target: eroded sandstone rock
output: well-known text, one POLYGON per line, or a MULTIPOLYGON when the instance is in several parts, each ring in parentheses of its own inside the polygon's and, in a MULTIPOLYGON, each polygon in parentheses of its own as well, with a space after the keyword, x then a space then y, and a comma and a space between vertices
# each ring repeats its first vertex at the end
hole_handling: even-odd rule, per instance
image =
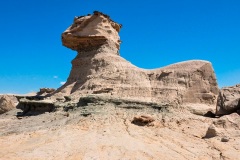
POLYGON ((55 91, 45 88, 41 89, 38 95, 34 97, 25 97, 26 99, 21 100, 18 108, 22 108, 24 112, 29 110, 51 111, 58 106, 66 105, 66 111, 76 105, 80 105, 82 101, 81 97, 89 97, 87 95, 111 97, 107 99, 120 99, 129 100, 133 102, 146 102, 160 104, 163 106, 176 106, 186 104, 190 107, 192 103, 199 103, 209 105, 206 107, 202 107, 195 110, 203 115, 215 107, 218 92, 218 88, 214 71, 210 62, 198 60, 189 61, 178 63, 157 69, 149 70, 138 68, 123 58, 119 55, 120 41, 119 33, 121 26, 110 19, 110 17, 100 12, 96 11, 91 15, 75 17, 73 24, 62 34, 62 41, 63 45, 78 52, 77 56, 72 62, 72 68, 66 83, 61 87, 55 91), (46 101, 51 103, 45 103, 46 101))
POLYGON ((74 22, 62 35, 62 41, 63 45, 74 50, 81 51, 90 51, 98 48, 104 44, 106 44, 108 40, 109 40, 115 44, 114 48, 115 47, 119 49, 120 42, 118 32, 120 31, 121 25, 118 24, 111 20, 110 17, 100 12, 96 11, 95 11, 93 15, 82 16, 74 18, 74 22))
POLYGON ((152 122, 156 120, 152 117, 148 115, 142 115, 140 116, 135 116, 133 120, 132 119, 132 123, 140 126, 144 126, 147 125, 152 122))
POLYGON ((26 98, 22 98, 19 100, 19 104, 17 105, 17 109, 21 109, 23 111, 22 115, 24 115, 29 112, 33 113, 34 114, 44 113, 47 112, 51 112, 55 110, 55 106, 53 101, 49 100, 31 100, 26 98))
POLYGON ((204 138, 212 138, 218 136, 218 134, 219 134, 217 129, 214 124, 213 124, 209 126, 205 136, 204 138))
POLYGON ((49 94, 54 92, 56 90, 53 88, 40 88, 39 92, 37 92, 37 95, 44 95, 49 94))
POLYGON ((216 115, 223 115, 230 114, 234 112, 238 112, 239 109, 240 111, 240 84, 230 87, 225 87, 220 90, 217 102, 216 115))
POLYGON ((13 109, 14 107, 15 109, 17 99, 13 96, 9 95, 0 95, 0 114, 7 112, 13 109))
POLYGON ((119 56, 120 39, 118 33, 120 31, 121 25, 118 24, 110 19, 109 16, 99 12, 94 12, 94 14, 75 18, 73 23, 62 35, 62 41, 63 45, 78 52, 77 56, 72 62, 72 69, 66 83, 53 94, 54 97, 71 95, 72 98, 79 99, 81 95, 96 94, 107 95, 118 98, 117 97, 142 101, 154 102, 172 104, 194 103, 215 104, 218 92, 218 88, 214 71, 210 62, 197 60, 178 63, 154 70, 149 70, 138 68, 126 60, 119 56))

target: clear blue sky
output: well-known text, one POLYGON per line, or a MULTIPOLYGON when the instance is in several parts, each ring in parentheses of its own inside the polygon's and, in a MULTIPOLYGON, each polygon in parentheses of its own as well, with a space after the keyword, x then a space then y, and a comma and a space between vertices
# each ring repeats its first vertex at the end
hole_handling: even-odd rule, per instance
POLYGON ((120 53, 122 56, 136 65, 143 68, 158 68, 170 64, 186 60, 199 59, 211 61, 218 78, 219 87, 233 85, 240 82, 240 0, 203 0, 199 1, 189 0, 152 0, 148 1, 138 0, 123 0, 119 1, 101 0, 5 0, 0 2, 0 29, 1 33, 0 44, 0 52, 1 56, 0 69, 0 93, 25 93, 36 91, 41 87, 51 87, 56 88, 60 87, 60 82, 66 81, 71 68, 71 60, 76 56, 76 52, 66 48, 61 45, 61 33, 72 23, 74 16, 86 15, 96 10, 103 12, 111 16, 112 19, 123 25, 120 35, 122 42, 120 53))

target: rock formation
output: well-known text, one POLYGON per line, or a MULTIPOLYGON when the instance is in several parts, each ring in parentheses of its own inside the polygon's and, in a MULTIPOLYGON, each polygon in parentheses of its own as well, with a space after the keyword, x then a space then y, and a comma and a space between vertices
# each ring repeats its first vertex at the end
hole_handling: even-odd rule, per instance
POLYGON ((99 12, 94 12, 94 14, 80 17, 75 17, 73 24, 62 34, 62 41, 63 45, 78 52, 77 56, 72 62, 72 69, 66 83, 53 94, 53 97, 66 96, 70 95, 78 100, 81 95, 97 94, 120 98, 144 101, 153 102, 172 104, 195 103, 215 104, 218 92, 218 88, 214 71, 210 62, 197 60, 178 63, 165 67, 153 70, 140 69, 121 57, 119 54, 120 40, 118 33, 120 31, 121 25, 118 24, 110 19, 109 16, 99 12))
POLYGON ((54 92, 56 90, 53 88, 40 88, 39 92, 37 92, 37 95, 41 96, 39 95, 43 96, 41 95, 46 95, 54 92))
MULTIPOLYGON (((93 159, 151 159, 182 160, 189 159, 193 160, 214 159, 234 160, 239 159, 240 151, 240 115, 235 113, 218 117, 213 113, 216 108, 217 95, 219 93, 214 72, 210 63, 205 61, 188 61, 153 70, 140 69, 119 56, 120 41, 118 33, 122 27, 100 12, 94 12, 94 14, 75 18, 73 23, 62 35, 63 45, 79 52, 72 62, 72 70, 66 83, 56 91, 49 89, 41 89, 37 95, 29 96, 17 96, 20 102, 17 108, 23 110, 23 115, 16 109, 0 116, 0 142, 1 146, 0 155, 1 159, 40 159, 79 159, 86 160, 93 159), (214 111, 209 113, 208 105, 214 111)), ((239 85, 222 90, 218 100, 219 105, 216 113, 229 113, 236 110, 239 106, 228 104, 236 104, 235 100, 239 95, 239 85)))
POLYGON ((240 84, 230 87, 226 87, 222 88, 219 92, 218 101, 217 99, 217 104, 216 115, 223 115, 230 114, 234 112, 238 112, 240 115, 240 84))
POLYGON ((16 107, 16 101, 17 101, 15 97, 10 95, 0 95, 0 114, 7 112, 11 110, 16 107))

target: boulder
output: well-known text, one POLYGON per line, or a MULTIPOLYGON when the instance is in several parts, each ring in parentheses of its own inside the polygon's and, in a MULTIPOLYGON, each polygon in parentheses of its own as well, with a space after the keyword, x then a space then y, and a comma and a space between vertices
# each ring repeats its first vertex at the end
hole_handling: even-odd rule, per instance
POLYGON ((220 90, 217 102, 216 113, 216 115, 223 115, 230 114, 234 112, 238 112, 238 111, 240 108, 240 84, 237 85, 229 87, 225 87, 220 90))
POLYGON ((22 115, 26 114, 26 113, 30 112, 38 114, 47 112, 51 112, 55 110, 55 106, 53 101, 51 100, 35 100, 24 98, 23 98, 19 100, 19 104, 15 107, 18 109, 21 109, 23 111, 22 115))
POLYGON ((221 142, 229 142, 230 138, 225 136, 226 137, 222 137, 221 139, 221 142))
POLYGON ((7 112, 13 109, 14 107, 15 109, 17 99, 13 96, 7 95, 0 95, 0 114, 7 112))
POLYGON ((186 108, 192 113, 196 115, 204 116, 209 117, 215 117, 215 108, 211 105, 201 104, 196 103, 194 104, 186 104, 182 107, 186 108))

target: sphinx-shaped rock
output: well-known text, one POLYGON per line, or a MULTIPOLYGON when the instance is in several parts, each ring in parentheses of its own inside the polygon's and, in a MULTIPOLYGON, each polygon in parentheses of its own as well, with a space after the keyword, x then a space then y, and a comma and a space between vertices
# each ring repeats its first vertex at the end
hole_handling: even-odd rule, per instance
POLYGON ((148 70, 139 68, 122 58, 119 54, 120 39, 118 33, 120 31, 121 25, 118 24, 110 19, 109 16, 99 12, 94 12, 94 14, 86 16, 76 17, 73 23, 62 35, 62 39, 63 45, 78 52, 76 57, 72 62, 72 69, 66 83, 55 92, 52 96, 65 96, 70 95, 73 97, 78 98, 82 95, 95 94, 102 94, 121 98, 155 102, 180 104, 185 103, 194 103, 215 104, 218 92, 218 88, 214 71, 210 62, 197 60, 178 63, 154 70, 148 70))

